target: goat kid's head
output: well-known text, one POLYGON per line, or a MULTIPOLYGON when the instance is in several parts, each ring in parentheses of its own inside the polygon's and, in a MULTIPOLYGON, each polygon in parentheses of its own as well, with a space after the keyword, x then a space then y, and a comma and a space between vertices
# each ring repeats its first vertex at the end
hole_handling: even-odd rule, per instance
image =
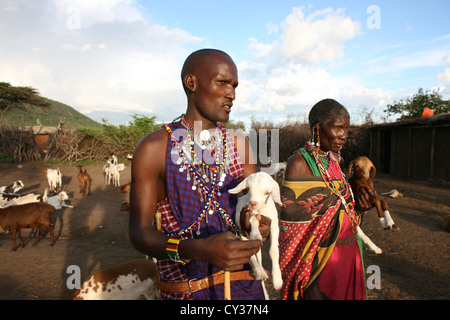
POLYGON ((258 172, 250 175, 240 183, 234 188, 229 190, 229 193, 236 194, 246 189, 248 190, 250 206, 252 210, 258 210, 265 205, 269 197, 272 197, 273 201, 278 204, 282 205, 281 201, 279 185, 270 175, 264 172, 258 172))
POLYGON ((69 197, 65 191, 63 191, 58 194, 58 199, 62 201, 64 200, 68 200, 69 198, 69 197))
POLYGON ((374 165, 370 159, 364 156, 359 156, 350 162, 349 167, 349 175, 351 172, 353 168, 354 175, 356 178, 366 180, 370 178, 371 177, 375 177, 376 173, 376 169, 374 165))

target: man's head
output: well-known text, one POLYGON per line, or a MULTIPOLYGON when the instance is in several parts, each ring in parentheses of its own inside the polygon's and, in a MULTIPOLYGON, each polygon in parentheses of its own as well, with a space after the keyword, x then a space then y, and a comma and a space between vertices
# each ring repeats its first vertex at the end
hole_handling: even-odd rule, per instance
POLYGON ((235 96, 235 90, 238 84, 238 78, 237 67, 229 55, 222 51, 213 49, 203 49, 193 53, 186 59, 181 72, 182 83, 188 99, 188 112, 193 112, 199 114, 204 118, 211 121, 228 121, 235 96))

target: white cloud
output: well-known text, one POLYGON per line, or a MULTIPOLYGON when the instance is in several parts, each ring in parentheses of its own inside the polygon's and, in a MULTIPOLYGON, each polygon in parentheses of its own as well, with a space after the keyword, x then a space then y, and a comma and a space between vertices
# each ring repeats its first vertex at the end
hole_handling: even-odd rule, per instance
MULTIPOLYGON (((250 114, 260 116, 264 115, 274 119, 272 114, 281 119, 288 115, 295 115, 303 117, 315 103, 325 98, 333 98, 344 104, 351 113, 359 114, 362 107, 380 109, 392 100, 393 94, 380 88, 372 89, 363 86, 358 76, 354 75, 332 74, 333 68, 325 68, 323 62, 329 66, 338 64, 340 60, 345 60, 345 42, 357 36, 360 28, 358 23, 345 16, 343 10, 335 10, 331 8, 305 15, 303 8, 294 8, 291 13, 283 20, 277 33, 278 37, 271 43, 262 43, 254 38, 249 39, 249 47, 254 53, 258 62, 246 62, 239 65, 240 79, 241 84, 238 90, 237 116, 250 114)), ((271 23, 268 31, 276 29, 271 23)))
POLYGON ((55 10, 56 15, 66 18, 66 26, 70 28, 71 25, 78 28, 88 28, 96 24, 119 22, 129 23, 139 21, 145 21, 136 6, 135 1, 129 0, 98 0, 94 1, 90 0, 52 0, 52 4, 55 10), (73 25, 72 23, 76 24, 78 21, 80 25, 73 25))
MULTIPOLYGON (((304 13, 304 8, 296 7, 292 11, 280 24, 282 34, 281 39, 269 44, 261 44, 255 39, 252 40, 251 49, 255 50, 259 58, 267 57, 269 53, 273 55, 278 55, 280 60, 311 65, 321 62, 331 62, 344 56, 344 42, 358 35, 360 28, 359 23, 354 21, 350 18, 343 15, 344 11, 340 9, 335 10, 331 8, 314 12, 306 17, 304 13)), ((278 30, 272 22, 268 29, 270 34, 274 30, 278 30)))
MULTIPOLYGON (((41 1, 21 3, 7 12, 3 11, 0 4, 0 26, 3 20, 10 28, 0 28, 0 37, 4 45, 0 49, 0 56, 7 64, 0 64, 1 80, 10 82, 14 85, 29 85, 38 89, 42 95, 69 104, 81 112, 88 114, 95 111, 110 110, 132 114, 137 113, 149 115, 156 115, 159 120, 171 119, 185 109, 185 100, 179 77, 182 62, 189 52, 189 45, 200 43, 202 39, 192 35, 187 31, 146 22, 133 1, 127 0, 101 1, 41 1), (67 20, 79 13, 80 28, 68 28, 67 20), (9 30, 15 30, 13 34, 9 30)), ((125 124, 130 119, 123 119, 125 124)))
POLYGON ((436 78, 438 82, 450 82, 450 67, 448 68, 446 68, 443 73, 439 73, 436 78))
MULTIPOLYGON (((445 72, 437 74, 436 79, 439 82, 450 82, 450 67, 448 67, 443 71, 445 72)), ((447 53, 447 54, 444 59, 445 63, 448 65, 450 65, 450 53, 447 53)))

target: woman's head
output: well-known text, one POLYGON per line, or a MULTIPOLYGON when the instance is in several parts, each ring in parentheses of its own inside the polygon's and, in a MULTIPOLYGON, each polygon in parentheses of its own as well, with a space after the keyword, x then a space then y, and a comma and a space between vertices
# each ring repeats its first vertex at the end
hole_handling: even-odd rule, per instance
POLYGON ((316 139, 320 139, 320 141, 314 141, 320 143, 320 148, 324 151, 328 151, 339 152, 344 145, 348 137, 348 128, 350 124, 350 119, 349 114, 345 107, 338 102, 332 99, 324 99, 314 105, 309 114, 309 123, 314 135, 316 139))

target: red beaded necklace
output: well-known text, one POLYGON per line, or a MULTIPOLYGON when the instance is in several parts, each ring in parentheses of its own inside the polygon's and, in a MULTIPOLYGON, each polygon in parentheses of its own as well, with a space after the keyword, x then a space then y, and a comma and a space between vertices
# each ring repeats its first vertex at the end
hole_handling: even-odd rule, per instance
POLYGON ((326 153, 321 150, 311 139, 307 144, 305 149, 313 156, 321 174, 323 180, 327 186, 335 195, 339 197, 344 205, 345 210, 350 223, 350 227, 353 234, 356 234, 358 225, 355 207, 355 202, 353 193, 349 183, 339 164, 331 157, 330 152, 326 153), (330 163, 333 161, 337 164, 336 165, 340 172, 341 176, 345 181, 344 188, 341 192, 336 186, 332 178, 322 163, 321 158, 330 163), (351 200, 351 204, 348 204, 344 197, 350 195, 351 200))

